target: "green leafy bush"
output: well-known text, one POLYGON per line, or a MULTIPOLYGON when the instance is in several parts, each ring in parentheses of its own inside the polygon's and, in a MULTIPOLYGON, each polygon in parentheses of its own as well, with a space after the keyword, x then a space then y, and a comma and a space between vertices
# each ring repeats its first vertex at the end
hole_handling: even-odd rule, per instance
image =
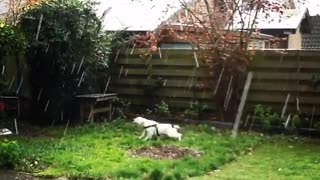
MULTIPOLYGON (((20 25, 30 42, 30 46, 27 52, 30 68, 30 76, 33 93, 33 105, 35 112, 34 114, 39 115, 38 119, 43 121, 45 119, 50 122, 54 119, 58 119, 62 111, 65 112, 74 112, 73 97, 77 94, 96 93, 104 91, 107 83, 109 57, 111 50, 111 42, 114 34, 105 32, 102 27, 102 17, 98 17, 95 12, 95 3, 91 1, 73 0, 51 0, 49 1, 43 1, 28 8, 21 14, 20 25), (50 100, 47 111, 44 113, 44 108, 50 100), (42 92, 40 100, 38 100, 40 90, 42 92)), ((65 117, 64 119, 68 119, 71 117, 65 117)), ((63 114, 68 116, 68 113, 63 114)))
POLYGON ((25 37, 23 33, 16 27, 11 25, 5 24, 5 23, 0 21, 0 56, 1 58, 6 55, 11 55, 16 53, 20 53, 24 51, 25 50, 27 46, 27 42, 25 37))
POLYGON ((191 118, 200 118, 201 114, 208 109, 208 106, 200 103, 198 101, 194 101, 190 103, 189 108, 184 111, 184 115, 191 118))
POLYGON ((254 118, 260 119, 259 120, 265 130, 270 130, 271 126, 274 125, 279 125, 283 123, 283 120, 278 113, 272 111, 271 107, 266 107, 262 105, 259 104, 255 106, 254 113, 254 118))
POLYGON ((294 114, 292 118, 292 123, 291 124, 292 128, 299 128, 301 124, 301 120, 298 114, 294 114))
MULTIPOLYGON (((6 62, 4 57, 8 55, 16 55, 19 53, 23 53, 25 50, 27 46, 27 42, 25 37, 23 33, 16 27, 12 25, 10 25, 0 21, 0 73, 2 72, 2 68, 6 63, 6 62)), ((6 80, 6 75, 0 75, 0 91, 2 91, 9 83, 7 79, 6 80)))
POLYGON ((11 169, 15 167, 19 160, 20 160, 22 151, 21 148, 16 141, 10 141, 5 139, 5 140, 0 141, 0 168, 9 169, 11 169))
POLYGON ((160 103, 155 105, 155 107, 154 112, 158 115, 169 115, 170 113, 169 106, 166 102, 162 100, 160 103))

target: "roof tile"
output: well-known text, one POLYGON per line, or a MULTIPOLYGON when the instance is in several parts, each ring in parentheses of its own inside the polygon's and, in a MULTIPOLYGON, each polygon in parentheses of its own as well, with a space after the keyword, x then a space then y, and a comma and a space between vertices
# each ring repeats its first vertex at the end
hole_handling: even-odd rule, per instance
POLYGON ((320 50, 320 16, 318 15, 316 16, 311 16, 311 23, 312 27, 311 32, 310 34, 305 34, 303 35, 302 44, 302 48, 305 49, 315 49, 320 50))

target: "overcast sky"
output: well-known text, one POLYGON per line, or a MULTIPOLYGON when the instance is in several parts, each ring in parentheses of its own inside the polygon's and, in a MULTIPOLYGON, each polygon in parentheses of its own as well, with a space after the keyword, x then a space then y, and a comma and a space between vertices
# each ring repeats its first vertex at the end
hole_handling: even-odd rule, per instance
MULTIPOLYGON (((306 0, 305 5, 303 6, 307 6, 308 10, 309 8, 310 15, 315 15, 320 14, 320 0, 306 0)), ((298 4, 297 5, 298 7, 298 4)))
MULTIPOLYGON (((131 2, 133 0, 97 0, 101 2, 101 3, 98 9, 98 14, 100 15, 106 9, 111 6, 111 11, 107 14, 105 24, 106 29, 111 30, 119 30, 129 26, 128 30, 153 29, 158 26, 160 22, 164 21, 180 8, 179 0, 143 0, 131 2), (170 8, 166 7, 169 3, 170 8)), ((309 10, 311 16, 315 15, 320 14, 320 0, 295 0, 297 8, 303 8, 307 7, 309 10), (306 3, 297 3, 299 1, 303 1, 306 3)), ((280 1, 284 2, 284 0, 270 0, 273 1, 280 1)))

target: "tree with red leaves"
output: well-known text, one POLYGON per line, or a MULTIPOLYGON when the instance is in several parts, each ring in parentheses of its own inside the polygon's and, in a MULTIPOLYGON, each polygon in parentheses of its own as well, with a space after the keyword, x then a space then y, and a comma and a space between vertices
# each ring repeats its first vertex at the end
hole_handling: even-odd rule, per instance
POLYGON ((273 21, 273 17, 270 16, 271 13, 277 12, 281 18, 283 14, 283 10, 288 8, 288 6, 292 6, 292 2, 285 4, 278 1, 264 0, 207 0, 193 1, 179 0, 182 8, 176 14, 176 23, 161 26, 154 32, 150 32, 143 36, 138 36, 135 41, 138 46, 143 45, 151 48, 150 54, 156 50, 155 45, 159 42, 169 38, 179 40, 183 40, 193 45, 193 50, 197 53, 199 58, 207 64, 210 71, 211 79, 205 82, 206 86, 203 88, 211 89, 213 93, 213 98, 222 121, 234 119, 236 113, 239 100, 238 95, 240 91, 240 76, 247 72, 249 62, 253 57, 255 52, 248 49, 248 43, 260 34, 257 28, 258 18, 263 14, 267 20, 273 21))

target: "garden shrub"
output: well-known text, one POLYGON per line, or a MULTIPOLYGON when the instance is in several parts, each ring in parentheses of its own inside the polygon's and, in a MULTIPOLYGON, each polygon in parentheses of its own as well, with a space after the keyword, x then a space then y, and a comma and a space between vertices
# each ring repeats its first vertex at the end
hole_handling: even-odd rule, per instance
POLYGON ((0 168, 3 169, 12 169, 15 167, 19 160, 20 160, 22 151, 21 148, 16 141, 10 141, 5 139, 5 140, 0 141, 0 168))
MULTIPOLYGON (((285 117, 285 119, 280 117, 280 116, 277 112, 273 112, 271 108, 272 107, 267 107, 259 104, 255 106, 254 114, 254 118, 257 118, 261 124, 263 129, 266 130, 271 130, 271 127, 274 126, 284 126, 287 120, 285 117)), ((292 130, 296 130, 297 128, 301 128, 302 122, 302 121, 299 114, 295 113, 290 113, 291 118, 286 128, 292 130)))
POLYGON ((23 33, 16 27, 12 25, 10 25, 0 21, 0 75, 0 93, 2 93, 6 86, 8 86, 9 82, 6 76, 5 72, 3 68, 6 64, 5 57, 9 55, 17 56, 15 57, 18 58, 18 54, 24 52, 27 46, 27 42, 25 37, 23 33))
POLYGON ((262 126, 264 130, 270 130, 272 125, 279 125, 283 123, 283 120, 278 113, 272 111, 271 107, 266 107, 262 105, 259 104, 255 106, 254 113, 254 118, 255 118, 259 119, 262 126))
POLYGON ((16 27, 12 25, 10 25, 0 21, 0 58, 1 58, 7 55, 11 55, 16 53, 20 53, 24 51, 25 50, 27 46, 27 42, 25 37, 23 33, 16 27))
POLYGON ((169 115, 170 113, 169 106, 166 102, 162 100, 160 103, 155 105, 155 107, 154 112, 158 115, 169 115))
POLYGON ((200 118, 201 114, 208 109, 208 106, 200 103, 198 101, 194 101, 190 103, 189 108, 188 108, 184 111, 184 115, 191 118, 200 118))
POLYGON ((292 123, 291 124, 292 128, 300 128, 301 124, 301 120, 298 114, 294 114, 292 118, 292 122, 291 120, 292 123))
POLYGON ((48 1, 43 1, 27 8, 21 15, 20 24, 22 29, 29 38, 30 46, 27 52, 30 68, 30 76, 33 93, 33 103, 34 111, 42 120, 49 121, 60 118, 61 112, 69 112, 64 114, 64 119, 68 119, 73 115, 69 113, 74 112, 73 97, 78 94, 103 92, 107 82, 109 57, 113 35, 104 31, 102 25, 102 18, 97 17, 95 10, 96 3, 90 1, 72 0, 52 0, 48 1))

